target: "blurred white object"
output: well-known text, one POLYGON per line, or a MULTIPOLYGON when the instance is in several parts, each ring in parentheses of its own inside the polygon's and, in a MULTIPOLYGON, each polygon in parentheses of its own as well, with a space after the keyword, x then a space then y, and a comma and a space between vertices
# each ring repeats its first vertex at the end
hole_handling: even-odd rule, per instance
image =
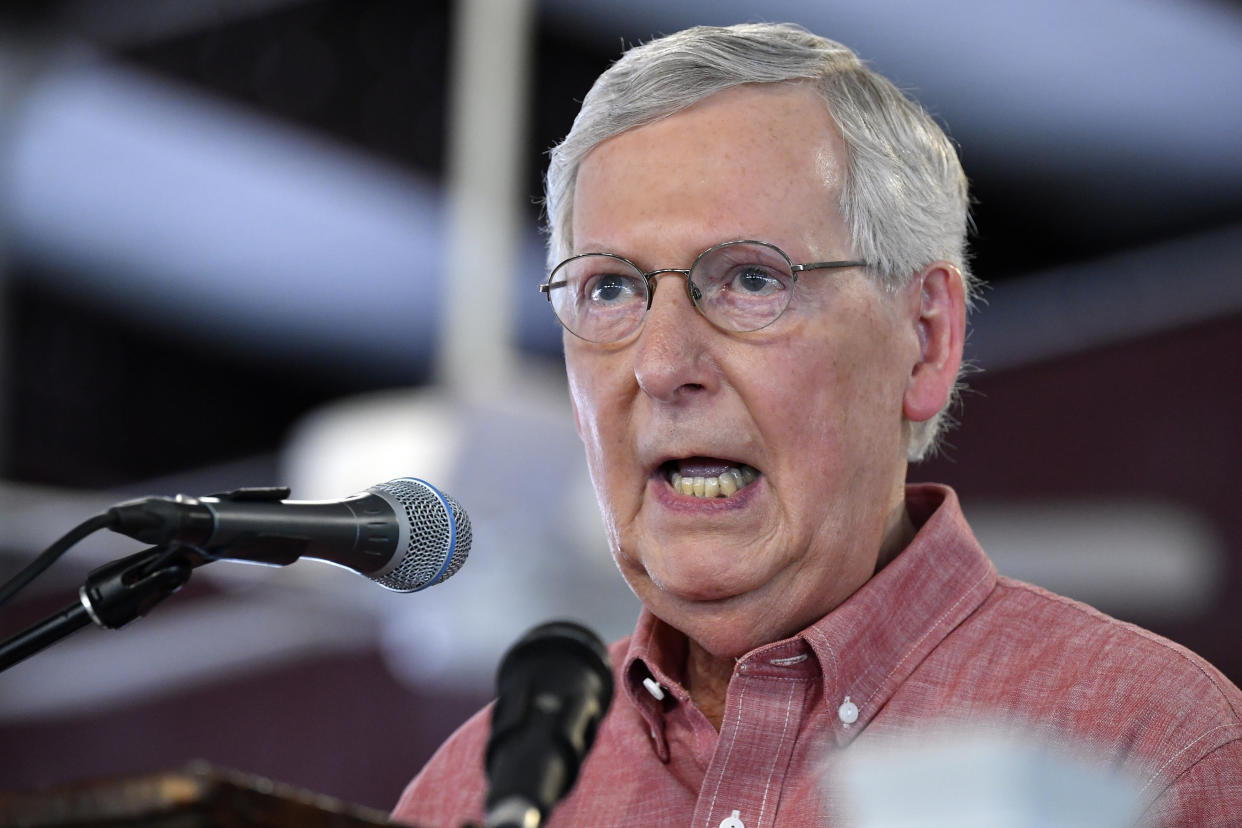
POLYGON ((1124 500, 1116 498, 972 503, 963 506, 976 536, 1001 573, 1093 605, 1104 612, 1127 618, 1166 619, 1192 616, 1212 605, 1221 582, 1224 563, 1223 542, 1211 522, 1202 515, 1171 502, 1151 499, 1124 500))
POLYGON ((920 735, 868 745, 855 744, 846 752, 833 777, 837 784, 834 793, 843 796, 856 828, 1030 828, 1035 825, 1062 828, 1121 828, 1133 825, 1139 813, 1137 785, 1081 752, 1039 742, 1008 730, 983 727, 954 734, 920 735))
MULTIPOLYGON (((459 0, 454 6, 450 77, 449 167, 447 188, 449 220, 443 284, 442 331, 437 353, 437 380, 459 393, 487 397, 515 367, 516 287, 514 275, 523 250, 524 227, 529 224, 524 204, 523 173, 527 152, 527 122, 535 10, 532 0, 459 0)), ((533 295, 534 283, 520 285, 533 295)))
MULTIPOLYGON (((456 498, 470 516, 474 534, 470 558, 452 580, 415 596, 399 596, 372 588, 365 594, 352 588, 351 600, 363 600, 382 617, 382 645, 395 671, 415 682, 474 688, 489 687, 501 654, 519 634, 535 624, 556 617, 579 620, 608 640, 629 634, 639 607, 612 562, 559 367, 541 373, 527 366, 489 400, 457 401, 435 388, 386 392, 358 397, 321 409, 301 422, 288 441, 284 458, 285 478, 299 499, 335 498, 399 476, 417 476, 456 498)), ((324 571, 307 569, 304 577, 325 578, 324 571)))

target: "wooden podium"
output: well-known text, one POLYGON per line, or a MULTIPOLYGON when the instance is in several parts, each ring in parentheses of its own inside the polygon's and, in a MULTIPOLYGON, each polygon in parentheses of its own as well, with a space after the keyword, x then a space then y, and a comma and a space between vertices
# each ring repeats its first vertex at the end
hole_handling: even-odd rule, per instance
POLYGON ((81 784, 36 792, 0 793, 0 826, 18 828, 103 828, 136 826, 143 828, 227 828, 258 825, 267 828, 353 828, 394 825, 383 812, 350 804, 248 774, 214 767, 204 763, 193 763, 183 770, 81 784))

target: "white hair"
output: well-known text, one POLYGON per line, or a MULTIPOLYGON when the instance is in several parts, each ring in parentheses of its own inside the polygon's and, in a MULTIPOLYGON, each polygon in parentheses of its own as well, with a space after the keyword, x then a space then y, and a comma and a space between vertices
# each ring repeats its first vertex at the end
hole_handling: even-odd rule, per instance
MULTIPOLYGON (((680 111, 716 93, 742 84, 807 82, 821 94, 847 146, 847 176, 838 205, 858 256, 869 263, 872 276, 889 288, 898 288, 932 261, 945 260, 959 268, 965 280, 968 305, 978 289, 968 267, 966 241, 969 218, 968 185, 953 144, 923 108, 866 65, 850 49, 791 24, 742 24, 729 27, 694 27, 632 48, 599 77, 585 98, 568 136, 552 150, 545 188, 549 267, 573 254, 572 219, 574 190, 579 165, 590 151, 609 138, 680 111)), ((925 422, 912 422, 907 457, 914 462, 931 452, 951 419, 947 412, 956 396, 956 392, 936 416, 925 422)))

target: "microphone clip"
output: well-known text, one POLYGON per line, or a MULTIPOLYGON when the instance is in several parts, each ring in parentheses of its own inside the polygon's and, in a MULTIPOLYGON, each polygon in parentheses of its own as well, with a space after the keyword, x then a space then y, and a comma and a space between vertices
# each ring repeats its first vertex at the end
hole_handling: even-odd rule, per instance
POLYGON ((79 590, 79 600, 93 622, 103 629, 117 629, 146 614, 153 607, 180 589, 189 579, 193 569, 209 561, 190 547, 174 544, 151 548, 104 565, 90 572, 79 590))
POLYGON ((194 568, 208 561, 191 548, 176 544, 154 547, 104 565, 92 571, 79 590, 79 600, 0 644, 0 672, 55 643, 75 631, 92 623, 104 629, 117 629, 146 614, 149 610, 182 587, 188 580, 194 568))

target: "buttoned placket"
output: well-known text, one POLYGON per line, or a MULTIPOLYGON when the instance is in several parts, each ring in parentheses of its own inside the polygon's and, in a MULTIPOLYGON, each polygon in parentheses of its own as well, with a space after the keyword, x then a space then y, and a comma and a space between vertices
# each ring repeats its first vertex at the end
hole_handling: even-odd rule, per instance
POLYGON ((806 643, 796 639, 756 651, 737 664, 729 689, 724 720, 699 794, 692 825, 704 828, 761 828, 774 825, 784 783, 808 706, 808 689, 816 680, 817 666, 806 643))

